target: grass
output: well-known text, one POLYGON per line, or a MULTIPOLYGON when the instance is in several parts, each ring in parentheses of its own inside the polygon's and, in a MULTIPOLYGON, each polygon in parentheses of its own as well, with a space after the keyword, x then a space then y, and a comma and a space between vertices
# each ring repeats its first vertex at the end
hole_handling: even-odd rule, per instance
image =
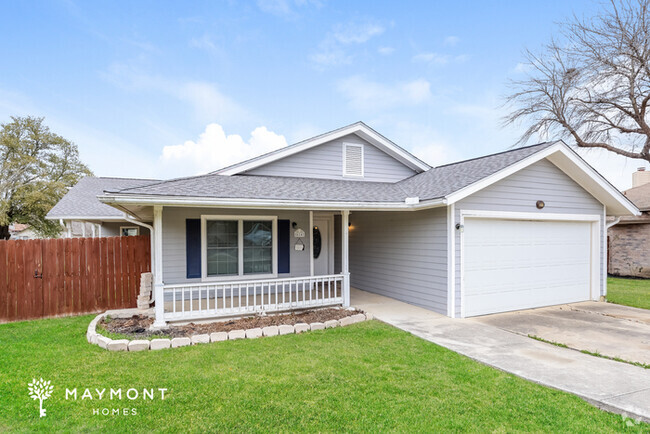
MULTIPOLYGON (((594 352, 586 350, 582 350, 574 349, 584 354, 607 359, 615 361, 629 364, 641 367, 645 369, 650 369, 650 365, 645 363, 629 361, 618 357, 612 357, 604 355, 598 352, 594 352)), ((572 349, 568 345, 554 341, 547 340, 538 336, 529 334, 527 336, 532 339, 549 344, 559 347, 568 349, 572 349)))
POLYGON ((607 279, 607 300, 613 303, 646 309, 650 309, 650 280, 640 279, 610 278, 607 279))
POLYGON ((347 327, 308 333, 136 353, 113 353, 85 343, 85 332, 91 316, 0 324, 0 431, 134 431, 198 432, 202 431, 291 432, 446 431, 542 431, 581 432, 648 431, 648 425, 631 425, 620 416, 604 412, 572 395, 538 385, 481 364, 377 321, 369 321, 347 327), (77 388, 80 399, 84 389, 121 388, 167 388, 166 399, 123 401, 97 400, 70 400, 65 399, 65 388, 77 388), (53 381, 53 396, 44 402, 48 417, 38 418, 38 402, 28 398, 27 385, 34 377, 53 381), (136 409, 136 416, 93 415, 93 409, 105 409, 136 409))
POLYGON ((568 349, 569 347, 565 344, 553 341, 547 340, 538 336, 529 334, 528 333, 528 337, 535 340, 553 345, 559 347, 568 349))

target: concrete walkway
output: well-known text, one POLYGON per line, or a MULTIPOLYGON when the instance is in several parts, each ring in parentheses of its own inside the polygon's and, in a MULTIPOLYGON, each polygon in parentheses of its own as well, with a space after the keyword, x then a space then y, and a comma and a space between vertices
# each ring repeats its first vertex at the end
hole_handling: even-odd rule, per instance
POLYGON ((454 319, 389 298, 354 289, 351 293, 351 305, 373 314, 377 319, 411 333, 417 336, 483 363, 540 384, 572 393, 603 409, 623 414, 650 422, 650 371, 640 367, 583 354, 577 351, 558 347, 469 319, 454 319))

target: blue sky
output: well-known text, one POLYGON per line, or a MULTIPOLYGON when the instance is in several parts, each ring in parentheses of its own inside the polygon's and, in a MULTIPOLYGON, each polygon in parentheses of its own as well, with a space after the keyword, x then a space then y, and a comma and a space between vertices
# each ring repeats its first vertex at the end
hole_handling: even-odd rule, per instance
MULTIPOLYGON (((538 49, 557 32, 556 23, 574 14, 590 16, 600 7, 593 1, 495 1, 359 2, 261 0, 257 2, 69 1, 5 2, 0 18, 2 73, 0 77, 0 124, 13 115, 43 115, 51 129, 78 144, 82 158, 97 175, 166 178, 200 173, 361 120, 431 164, 439 164, 505 150, 515 143, 519 129, 499 126, 508 80, 522 77, 523 48, 538 49)), ((620 188, 629 187, 630 173, 641 163, 592 152, 586 158, 620 188)))

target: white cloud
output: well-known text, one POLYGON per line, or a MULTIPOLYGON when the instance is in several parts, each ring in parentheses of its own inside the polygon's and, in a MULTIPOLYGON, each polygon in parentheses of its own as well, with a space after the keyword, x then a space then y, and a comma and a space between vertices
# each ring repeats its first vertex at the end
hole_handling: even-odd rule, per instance
POLYGON ((317 0, 259 0, 257 2, 258 7, 264 12, 287 19, 294 19, 298 17, 297 9, 308 6, 313 6, 319 9, 322 5, 322 1, 317 0))
POLYGON ((185 102, 191 106, 197 120, 204 123, 213 122, 226 123, 240 121, 248 117, 248 112, 230 97, 222 93, 216 84, 202 81, 185 81, 169 79, 158 75, 152 75, 126 64, 117 63, 110 66, 108 71, 102 74, 103 78, 117 86, 132 91, 146 91, 160 92, 185 102))
POLYGON ((210 35, 206 33, 198 38, 194 38, 190 39, 189 44, 190 48, 197 48, 213 54, 222 54, 222 50, 213 40, 210 35))
POLYGON ((286 137, 274 133, 263 126, 255 128, 250 134, 250 138, 246 141, 239 135, 235 134, 227 135, 222 126, 216 123, 210 123, 196 141, 189 140, 182 144, 163 147, 160 159, 167 177, 205 173, 210 172, 235 163, 287 146, 286 137))
POLYGON ((375 36, 382 34, 385 30, 385 28, 377 23, 369 22, 361 23, 352 22, 344 24, 340 24, 336 26, 332 36, 334 40, 344 45, 353 44, 361 44, 366 42, 375 36))
POLYGON ((456 36, 446 36, 443 41, 443 45, 448 46, 456 46, 460 40, 460 38, 456 36))
POLYGON ((361 76, 354 76, 340 82, 337 89, 346 97, 351 107, 360 111, 377 110, 393 107, 418 105, 430 100, 431 96, 430 83, 426 80, 422 78, 406 82, 401 82, 390 85, 386 85, 381 83, 367 80, 361 76))
POLYGON ((523 63, 519 62, 513 69, 513 72, 520 74, 523 74, 528 72, 532 69, 532 65, 528 63, 523 63))
POLYGON ((378 48, 378 53, 382 55, 390 55, 396 50, 392 47, 386 46, 383 46, 378 48))
POLYGON ((639 167, 647 166, 647 162, 643 160, 627 158, 602 149, 594 149, 574 148, 583 158, 612 184, 620 190, 625 190, 631 188, 632 184, 632 173, 639 167))
POLYGON ((468 60, 468 56, 463 54, 454 56, 446 54, 442 54, 433 52, 424 52, 416 54, 412 57, 412 61, 416 63, 424 63, 443 66, 453 62, 459 63, 468 60))
POLYGON ((349 51, 351 46, 364 44, 374 37, 382 34, 385 30, 384 26, 376 22, 370 21, 363 22, 351 22, 334 26, 333 30, 328 33, 323 41, 319 44, 318 51, 310 56, 310 60, 319 67, 337 66, 351 63, 353 56, 349 51))

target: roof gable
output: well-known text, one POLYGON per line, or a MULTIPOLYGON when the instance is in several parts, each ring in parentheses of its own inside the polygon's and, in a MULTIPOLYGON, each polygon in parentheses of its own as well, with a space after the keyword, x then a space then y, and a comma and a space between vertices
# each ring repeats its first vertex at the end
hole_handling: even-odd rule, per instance
POLYGON ((358 122, 342 128, 337 129, 303 141, 277 150, 213 172, 213 174, 228 175, 226 176, 241 174, 271 163, 299 153, 323 144, 340 139, 351 134, 354 134, 382 151, 412 170, 418 173, 428 170, 431 167, 385 137, 375 131, 362 122, 358 122))

